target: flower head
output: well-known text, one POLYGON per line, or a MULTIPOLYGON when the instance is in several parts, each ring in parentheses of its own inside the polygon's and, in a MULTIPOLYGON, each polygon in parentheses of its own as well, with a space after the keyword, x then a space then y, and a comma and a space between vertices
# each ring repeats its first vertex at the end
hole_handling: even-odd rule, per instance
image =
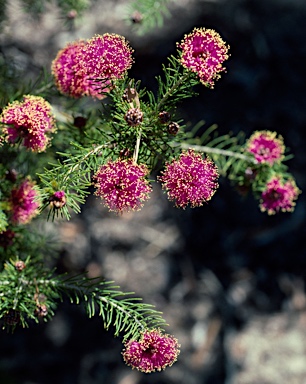
POLYGON ((86 43, 84 40, 78 40, 67 44, 63 49, 61 49, 58 53, 51 66, 52 73, 55 79, 56 85, 60 92, 69 96, 76 98, 78 98, 86 94, 90 94, 89 86, 87 76, 86 69, 83 62, 82 51, 86 43))
POLYGON ((218 186, 217 180, 219 175, 216 165, 208 158, 203 159, 201 155, 195 153, 193 150, 183 151, 178 159, 167 164, 165 169, 162 174, 158 179, 162 184, 162 188, 167 190, 169 200, 174 200, 177 207, 185 208, 189 203, 192 207, 201 206, 205 202, 209 201, 214 194, 218 186))
POLYGON ((127 70, 131 67, 133 62, 132 55, 133 50, 130 47, 124 37, 116 34, 106 34, 100 35, 95 35, 92 39, 88 40, 84 50, 84 62, 85 60, 88 75, 94 79, 117 79, 121 78, 127 70))
POLYGON ((296 203, 295 202, 298 196, 301 192, 296 185, 295 180, 291 179, 285 182, 283 182, 280 176, 273 176, 266 185, 266 189, 262 192, 260 202, 260 208, 262 212, 266 211, 270 216, 280 211, 285 212, 292 212, 296 203))
POLYGON ((115 211, 120 214, 124 211, 137 210, 141 208, 143 202, 149 198, 148 194, 151 192, 151 187, 145 177, 148 172, 146 165, 139 165, 133 162, 131 159, 125 160, 119 159, 115 161, 110 161, 101 167, 95 175, 94 178, 96 181, 95 187, 97 188, 96 195, 102 198, 111 211, 115 211))
POLYGON ((110 80, 121 78, 126 71, 131 67, 133 61, 132 56, 132 50, 129 46, 124 37, 114 34, 105 34, 103 35, 96 35, 91 39, 85 41, 81 40, 67 44, 57 55, 55 59, 52 63, 52 72, 54 76, 57 87, 63 93, 76 98, 86 95, 101 99, 106 96, 100 91, 106 92, 110 84, 110 80))
POLYGON ((172 336, 166 334, 162 335, 160 330, 150 330, 143 333, 140 341, 131 340, 126 343, 124 351, 122 352, 125 363, 142 372, 148 373, 156 371, 160 371, 168 366, 170 366, 175 362, 180 351, 178 341, 172 336))
POLYGON ((26 178, 18 187, 12 190, 10 200, 12 215, 11 219, 14 224, 25 224, 31 221, 31 219, 37 215, 38 211, 39 203, 35 200, 37 197, 37 192, 34 188, 35 183, 28 178, 26 178))
POLYGON ((182 49, 181 61, 182 65, 186 68, 197 74, 203 84, 213 88, 214 84, 214 81, 220 78, 220 73, 226 69, 222 65, 223 62, 228 59, 228 47, 217 32, 211 29, 199 28, 195 28, 191 33, 185 36, 181 43, 177 43, 178 48, 182 49))
POLYGON ((55 120, 51 112, 51 107, 49 103, 40 96, 27 95, 23 97, 23 101, 15 101, 4 108, 0 118, 1 122, 8 125, 3 129, 7 142, 14 143, 20 139, 22 140, 25 147, 35 152, 40 152, 45 150, 50 141, 49 134, 55 131, 55 120))
POLYGON ((283 139, 280 135, 276 137, 277 133, 269 131, 255 131, 251 136, 246 143, 246 151, 253 154, 258 163, 267 163, 271 165, 278 161, 283 160, 285 147, 283 143, 283 139))

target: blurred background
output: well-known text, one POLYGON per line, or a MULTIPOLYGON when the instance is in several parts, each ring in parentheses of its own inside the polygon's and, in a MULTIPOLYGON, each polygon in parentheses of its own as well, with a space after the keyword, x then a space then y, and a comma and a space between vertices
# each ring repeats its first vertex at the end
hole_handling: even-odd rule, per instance
MULTIPOLYGON (((227 179, 221 179, 219 189, 209 204, 197 209, 178 210, 169 203, 157 184, 151 198, 141 211, 119 217, 107 211, 94 196, 89 197, 81 213, 69 222, 61 222, 56 231, 62 242, 61 257, 57 266, 59 271, 81 272, 86 270, 92 278, 101 274, 108 280, 114 280, 124 291, 134 291, 148 303, 154 304, 162 312, 169 326, 166 331, 179 339, 181 351, 178 361, 162 373, 145 374, 132 370, 124 364, 121 355, 122 341, 105 330, 99 317, 88 319, 83 309, 65 302, 60 304, 53 321, 26 329, 18 329, 13 335, 1 332, 0 383, 9 384, 211 384, 306 384, 306 303, 305 290, 306 266, 305 192, 300 195, 294 213, 281 214, 270 217, 259 210, 257 203, 251 196, 240 196, 227 179)), ((248 137, 254 130, 266 129, 279 132, 295 157, 288 164, 299 188, 306 191, 306 141, 306 2, 302 0, 178 0, 169 2, 170 16, 165 19, 163 28, 155 28, 141 37, 124 20, 125 0, 96 1, 74 28, 67 28, 59 11, 49 3, 47 13, 37 20, 23 13, 17 0, 8 4, 8 19, 0 36, 1 54, 13 56, 28 78, 34 78, 43 67, 49 68, 58 51, 69 41, 109 32, 124 35, 135 50, 135 63, 129 73, 131 77, 141 80, 143 86, 155 90, 155 76, 161 73, 161 67, 168 55, 176 53, 175 44, 195 27, 214 28, 230 46, 231 58, 225 63, 227 70, 212 90, 200 86, 198 97, 183 102, 178 111, 190 128, 203 119, 208 127, 215 122, 221 133, 244 131, 248 137)))

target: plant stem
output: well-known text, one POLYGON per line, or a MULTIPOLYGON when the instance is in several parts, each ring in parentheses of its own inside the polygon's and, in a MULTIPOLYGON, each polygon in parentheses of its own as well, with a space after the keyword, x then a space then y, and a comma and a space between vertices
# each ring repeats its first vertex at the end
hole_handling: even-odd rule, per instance
POLYGON ((156 110, 158 111, 160 110, 162 106, 173 93, 181 84, 187 80, 191 73, 187 72, 181 76, 167 91, 163 96, 156 106, 156 110))
POLYGON ((217 154, 225 156, 238 158, 254 164, 257 164, 257 160, 247 155, 246 155, 228 150, 227 150, 216 148, 205 146, 188 144, 186 143, 174 143, 173 146, 179 146, 183 149, 193 149, 196 151, 200 152, 217 154))

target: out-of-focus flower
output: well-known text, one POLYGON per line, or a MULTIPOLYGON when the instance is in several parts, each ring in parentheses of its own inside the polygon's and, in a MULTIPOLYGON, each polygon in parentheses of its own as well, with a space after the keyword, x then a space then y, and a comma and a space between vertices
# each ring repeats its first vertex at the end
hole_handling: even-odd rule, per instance
POLYGON ((280 211, 285 212, 292 212, 296 204, 295 201, 301 192, 296 185, 295 180, 291 179, 285 182, 283 182, 280 176, 273 176, 266 185, 266 189, 262 192, 260 202, 260 208, 262 212, 267 212, 270 216, 280 211))
POLYGON ((162 334, 160 330, 148 330, 143 333, 140 341, 131 340, 126 343, 124 351, 122 352, 125 363, 142 372, 148 373, 156 371, 160 371, 171 365, 175 362, 180 351, 178 341, 172 336, 166 334, 162 334))
POLYGON ((55 120, 52 114, 50 104, 40 96, 27 95, 23 96, 23 101, 15 101, 4 108, 0 117, 0 121, 5 124, 3 131, 7 141, 10 143, 15 143, 19 140, 22 140, 23 145, 27 148, 35 152, 40 152, 45 150, 50 141, 50 137, 49 134, 55 132, 55 120))
POLYGON ((111 79, 120 79, 131 66, 133 61, 132 56, 132 50, 124 37, 114 34, 105 34, 103 35, 96 35, 91 39, 85 41, 79 40, 68 44, 63 49, 59 51, 55 59, 52 63, 52 72, 54 76, 57 87, 62 93, 76 98, 87 95, 100 99, 105 98, 105 92, 109 91, 111 79))
POLYGON ((147 166, 134 163, 132 159, 124 160, 119 159, 115 161, 110 161, 104 165, 103 164, 93 178, 96 180, 95 186, 98 190, 94 193, 103 199, 106 206, 112 211, 119 213, 132 210, 138 210, 143 206, 142 202, 148 199, 152 188, 146 178, 148 171, 147 166))
POLYGON ((166 190, 168 195, 169 200, 174 201, 177 207, 184 208, 189 204, 193 207, 201 206, 205 202, 209 201, 218 187, 217 181, 219 176, 217 166, 208 158, 203 159, 201 155, 196 153, 192 149, 181 153, 180 157, 167 164, 162 174, 158 179, 162 184, 162 188, 166 190))
POLYGON ((282 160, 284 156, 284 152, 285 148, 283 141, 283 137, 279 134, 277 138, 277 132, 265 131, 257 131, 253 133, 246 143, 246 151, 253 154, 258 163, 267 163, 271 165, 278 161, 282 160))
POLYGON ((217 32, 211 29, 199 28, 195 28, 191 33, 185 36, 181 43, 177 43, 178 48, 182 49, 181 61, 182 65, 189 70, 197 74, 203 84, 211 88, 214 86, 214 81, 220 79, 220 72, 225 71, 225 68, 221 66, 223 62, 228 59, 228 47, 217 32))
POLYGON ((35 200, 38 197, 37 192, 34 188, 35 183, 28 178, 25 178, 19 186, 11 191, 11 195, 9 200, 11 208, 11 219, 14 224, 25 224, 31 221, 38 213, 39 202, 35 200))
POLYGON ((67 44, 63 49, 61 49, 58 53, 51 66, 52 73, 55 79, 55 83, 59 91, 64 94, 76 98, 90 94, 90 87, 88 82, 86 69, 83 62, 83 49, 86 43, 84 40, 78 40, 67 44))

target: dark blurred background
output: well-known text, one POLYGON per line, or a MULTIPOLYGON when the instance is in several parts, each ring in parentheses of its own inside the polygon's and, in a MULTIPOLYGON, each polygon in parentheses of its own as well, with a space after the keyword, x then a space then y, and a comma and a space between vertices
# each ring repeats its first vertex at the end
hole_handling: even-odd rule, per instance
MULTIPOLYGON (((99 318, 88 319, 82 309, 65 302, 61 304, 52 322, 17 330, 14 335, 1 333, 0 380, 1 384, 170 384, 306 384, 306 301, 304 284, 306 275, 305 212, 305 193, 301 193, 294 213, 269 216, 261 212, 252 196, 241 197, 226 179, 221 179, 219 189, 209 204, 201 208, 181 210, 174 208, 157 185, 152 198, 141 211, 119 217, 107 212, 95 197, 90 197, 81 214, 69 222, 62 222, 57 232, 63 241, 62 256, 58 266, 61 270, 78 271, 88 270, 91 276, 102 275, 120 285, 123 290, 134 291, 162 311, 169 325, 167 332, 176 335, 181 345, 181 353, 177 363, 163 372, 148 375, 133 371, 124 364, 120 354, 122 347, 120 339, 105 331, 99 318)), ((300 190, 305 191, 306 136, 306 4, 304 0, 181 0, 169 2, 171 17, 166 19, 164 27, 155 29, 141 37, 122 21, 122 11, 126 1, 98 1, 72 32, 66 30, 59 15, 53 8, 40 21, 24 16, 15 0, 10 6, 10 20, 0 37, 2 50, 14 55, 23 69, 31 76, 43 66, 49 67, 58 50, 68 42, 80 37, 88 38, 97 33, 114 32, 124 35, 135 50, 135 63, 129 74, 151 89, 156 87, 155 76, 161 73, 161 67, 169 54, 175 54, 175 44, 195 27, 214 28, 230 46, 231 57, 226 64, 227 70, 212 90, 199 86, 199 97, 181 103, 179 112, 190 128, 202 119, 206 121, 205 128, 216 122, 220 133, 244 131, 248 137, 254 130, 267 129, 279 132, 295 157, 288 164, 300 190)))

